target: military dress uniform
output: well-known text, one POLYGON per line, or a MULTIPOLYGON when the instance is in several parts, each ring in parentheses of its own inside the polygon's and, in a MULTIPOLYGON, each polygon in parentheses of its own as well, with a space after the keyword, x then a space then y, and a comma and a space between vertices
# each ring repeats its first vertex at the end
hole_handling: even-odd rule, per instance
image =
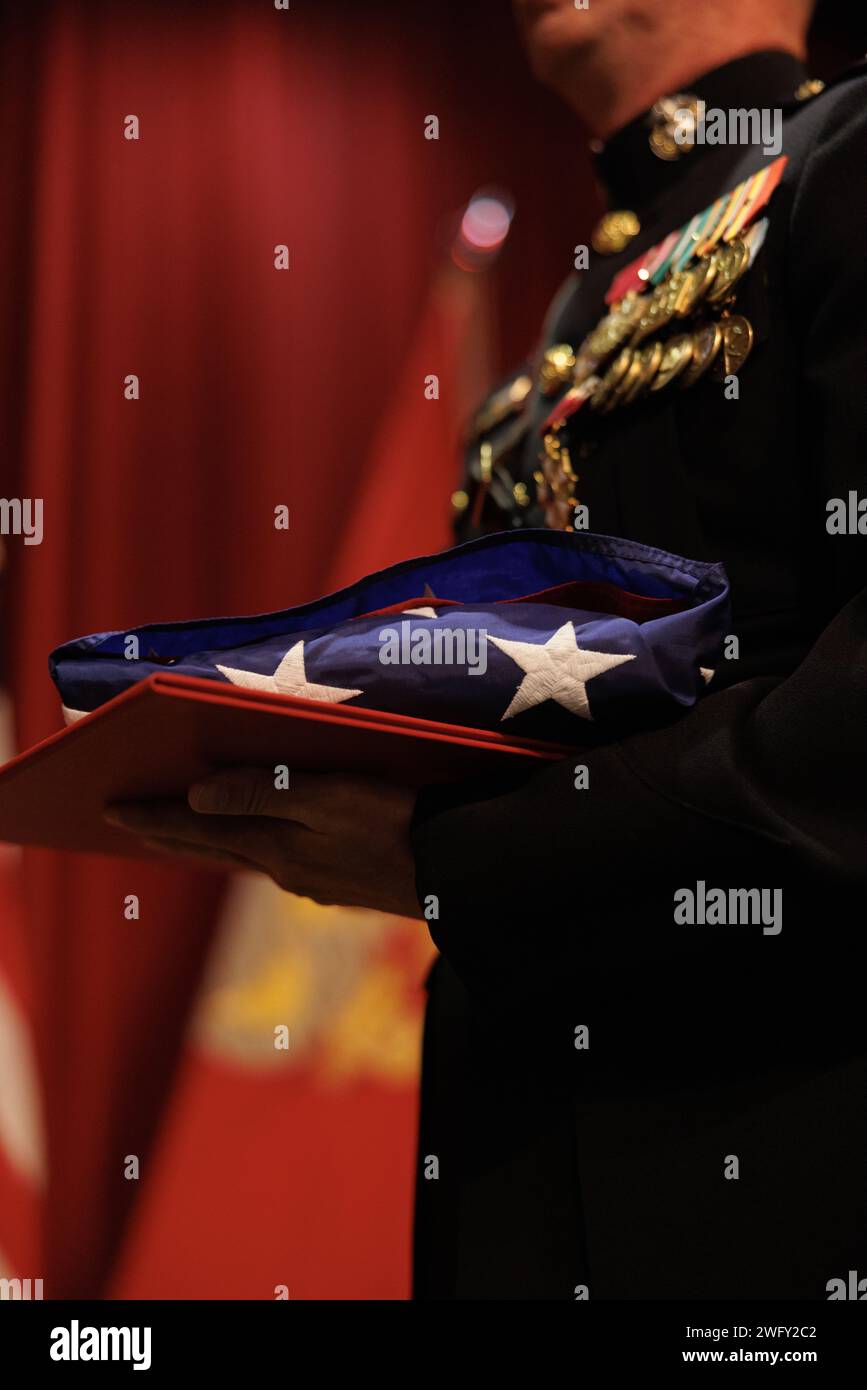
POLYGON ((867 68, 860 65, 824 86, 791 55, 750 54, 696 80, 620 131, 594 156, 611 212, 598 227, 587 269, 574 273, 553 304, 538 353, 480 411, 456 505, 458 540, 515 526, 579 525, 583 506, 589 530, 725 565, 732 585, 732 655, 720 661, 698 706, 684 718, 549 766, 527 779, 424 789, 412 827, 419 896, 439 901, 430 929, 441 954, 429 981, 416 1216, 416 1298, 825 1299, 828 1281, 867 1266, 867 1054, 863 1005, 867 885, 867 535, 829 532, 829 500, 843 498, 853 519, 867 493, 867 68), (700 143, 681 149, 673 137, 672 111, 700 99, 708 109, 782 108, 782 161, 757 145, 700 143), (672 895, 695 885, 782 890, 782 930, 774 936, 753 925, 677 925, 672 895), (575 761, 586 764, 590 786, 576 789, 575 761))

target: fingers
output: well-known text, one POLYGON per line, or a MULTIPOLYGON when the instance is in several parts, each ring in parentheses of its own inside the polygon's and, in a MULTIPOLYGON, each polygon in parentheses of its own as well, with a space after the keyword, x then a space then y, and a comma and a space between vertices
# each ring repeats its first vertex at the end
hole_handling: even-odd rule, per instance
POLYGON ((106 820, 138 836, 160 854, 181 856, 193 862, 257 870, 268 874, 281 889, 321 902, 376 908, 402 915, 416 915, 415 871, 408 832, 415 798, 413 791, 369 778, 328 774, 291 773, 288 787, 275 786, 273 769, 231 768, 198 781, 189 790, 188 801, 173 799, 119 803, 105 809, 106 820))
POLYGON ((199 815, 251 817, 264 816, 304 822, 304 817, 300 814, 301 804, 294 795, 296 774, 291 775, 289 787, 276 786, 274 770, 239 767, 232 767, 213 774, 194 783, 188 790, 188 804, 199 815))
POLYGON ((197 814, 184 801, 168 800, 117 803, 106 808, 105 817, 111 823, 145 838, 168 840, 220 850, 245 857, 254 862, 260 862, 262 849, 268 837, 264 828, 265 822, 243 817, 214 819, 197 814))
MULTIPOLYGON (((201 867, 244 869, 267 874, 282 890, 320 902, 331 903, 344 900, 338 892, 336 896, 329 888, 328 874, 323 876, 320 866, 303 849, 317 843, 317 837, 305 828, 297 827, 303 842, 282 824, 278 835, 269 832, 268 823, 264 822, 265 828, 248 854, 241 854, 216 842, 195 842, 153 834, 145 837, 142 843, 162 855, 180 859, 201 867)), ((227 819, 219 818, 207 824, 209 833, 215 837, 227 836, 227 819)), ((279 823, 271 821, 271 828, 279 823)))
POLYGON ((165 838, 152 838, 148 837, 141 840, 142 845, 155 852, 165 856, 194 861, 198 866, 220 868, 224 867, 241 868, 251 871, 262 871, 261 866, 237 854, 210 846, 194 845, 189 842, 165 838))
POLYGON ((193 784, 188 791, 189 806, 199 814, 209 816, 257 816, 292 821, 318 831, 328 831, 361 815, 370 798, 381 799, 389 794, 388 786, 374 779, 333 774, 312 774, 290 770, 287 786, 275 785, 275 770, 234 767, 219 771, 193 784))
POLYGON ((181 801, 119 802, 107 808, 104 814, 109 822, 143 838, 146 843, 164 853, 205 858, 267 873, 282 887, 293 889, 306 869, 300 867, 309 863, 318 839, 308 828, 264 817, 216 815, 201 815, 181 801))

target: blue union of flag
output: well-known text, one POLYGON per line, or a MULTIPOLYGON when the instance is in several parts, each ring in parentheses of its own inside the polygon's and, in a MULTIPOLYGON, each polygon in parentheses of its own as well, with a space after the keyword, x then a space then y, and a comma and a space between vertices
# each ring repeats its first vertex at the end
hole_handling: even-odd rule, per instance
POLYGON ((443 553, 403 562, 312 603, 270 614, 150 625, 75 639, 52 652, 49 665, 70 719, 90 711, 160 668, 289 696, 360 706, 530 737, 582 742, 674 716, 692 706, 702 693, 720 655, 729 620, 728 583, 721 565, 692 561, 618 538, 529 530, 486 537, 443 553))

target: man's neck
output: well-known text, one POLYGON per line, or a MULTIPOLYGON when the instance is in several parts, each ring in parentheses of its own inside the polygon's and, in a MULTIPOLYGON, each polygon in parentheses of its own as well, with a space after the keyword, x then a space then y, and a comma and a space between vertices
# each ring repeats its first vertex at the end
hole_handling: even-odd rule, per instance
POLYGON ((752 36, 711 33, 706 36, 708 42, 698 42, 692 33, 686 42, 672 42, 668 34, 644 34, 640 43, 626 41, 609 47, 582 71, 581 80, 568 94, 569 103, 595 136, 605 140, 650 107, 660 96, 685 90, 696 77, 737 58, 765 50, 780 50, 803 58, 805 47, 796 34, 771 27, 756 30, 752 36), (701 54, 700 67, 696 66, 696 54, 701 54))

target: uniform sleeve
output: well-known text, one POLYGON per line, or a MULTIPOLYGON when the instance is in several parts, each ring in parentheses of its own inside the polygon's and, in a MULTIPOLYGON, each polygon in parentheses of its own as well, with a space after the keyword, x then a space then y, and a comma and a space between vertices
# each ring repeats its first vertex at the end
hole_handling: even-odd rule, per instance
POLYGON ((674 921, 673 892, 702 878, 707 884, 781 889, 789 942, 799 942, 806 964, 819 934, 844 918, 853 893, 864 904, 867 878, 867 535, 827 535, 825 502, 853 491, 867 498, 867 278, 862 267, 867 230, 867 119, 861 81, 837 100, 807 159, 791 211, 789 283, 802 339, 804 417, 811 479, 804 503, 814 509, 807 528, 826 624, 800 666, 786 679, 754 679, 708 696, 680 722, 551 766, 517 786, 470 785, 422 792, 413 831, 418 891, 436 944, 468 986, 498 992, 592 963, 696 953, 705 960, 720 948, 720 932, 686 933, 674 921), (588 789, 576 789, 575 764, 589 768, 588 789))

